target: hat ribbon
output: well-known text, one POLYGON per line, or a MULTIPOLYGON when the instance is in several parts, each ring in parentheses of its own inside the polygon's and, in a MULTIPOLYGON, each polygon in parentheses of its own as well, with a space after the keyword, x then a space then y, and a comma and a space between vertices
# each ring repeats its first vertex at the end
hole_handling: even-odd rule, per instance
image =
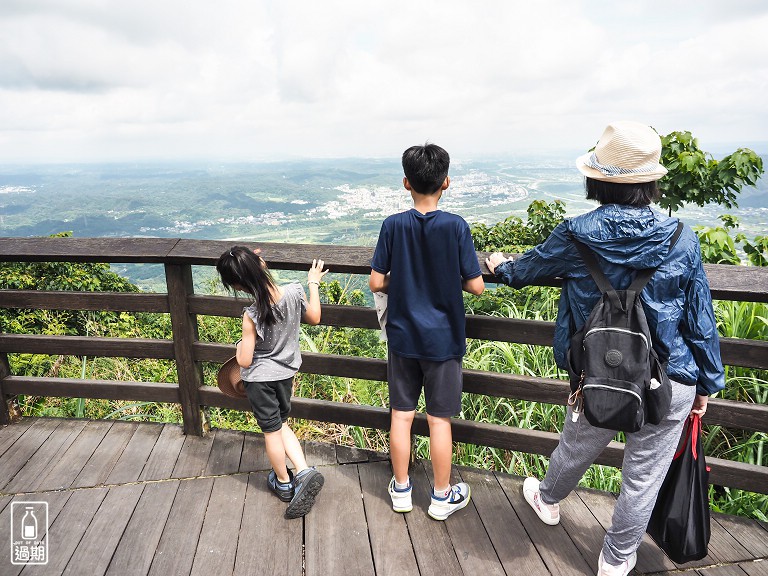
POLYGON ((595 152, 593 152, 584 164, 599 171, 606 176, 616 176, 624 174, 636 174, 651 173, 657 170, 657 163, 655 162, 637 168, 631 169, 622 168, 617 166, 601 164, 597 159, 595 152))

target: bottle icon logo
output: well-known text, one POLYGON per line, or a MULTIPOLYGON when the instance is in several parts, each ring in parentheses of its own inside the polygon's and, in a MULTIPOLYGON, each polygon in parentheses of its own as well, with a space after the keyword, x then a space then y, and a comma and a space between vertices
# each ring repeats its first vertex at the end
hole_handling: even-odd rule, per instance
POLYGON ((48 563, 49 530, 48 503, 44 501, 13 501, 10 506, 11 510, 10 526, 11 539, 10 560, 13 565, 44 565, 48 563))
POLYGON ((30 506, 25 507, 26 512, 22 519, 21 527, 22 529, 22 539, 27 540, 37 540, 38 527, 37 520, 34 513, 34 507, 30 506))

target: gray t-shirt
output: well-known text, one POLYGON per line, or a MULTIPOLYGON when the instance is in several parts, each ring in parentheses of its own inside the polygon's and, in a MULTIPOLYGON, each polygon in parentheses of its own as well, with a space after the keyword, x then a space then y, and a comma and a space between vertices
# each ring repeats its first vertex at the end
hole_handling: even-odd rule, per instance
POLYGON ((270 326, 265 326, 254 304, 243 309, 254 322, 257 332, 253 361, 250 367, 241 369, 241 377, 244 381, 255 382, 270 382, 290 378, 296 373, 301 365, 301 355, 299 345, 299 333, 301 318, 306 309, 306 302, 302 285, 297 282, 283 286, 283 298, 272 306, 277 322, 270 326))

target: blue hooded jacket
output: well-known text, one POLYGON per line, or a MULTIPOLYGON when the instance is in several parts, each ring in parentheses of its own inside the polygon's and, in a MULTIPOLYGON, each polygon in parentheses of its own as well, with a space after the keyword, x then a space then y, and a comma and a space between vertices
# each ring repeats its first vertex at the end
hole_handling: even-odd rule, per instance
POLYGON ((556 364, 565 370, 572 321, 576 331, 582 327, 601 294, 570 239, 571 235, 590 247, 597 255, 601 267, 616 290, 627 289, 635 275, 635 270, 660 266, 641 294, 654 346, 661 358, 668 358, 667 374, 675 381, 696 386, 698 395, 710 395, 724 388, 724 371, 720 356, 719 339, 708 282, 703 269, 698 239, 690 227, 685 225, 678 241, 670 253, 669 244, 679 220, 661 215, 650 208, 608 204, 587 213, 560 223, 545 242, 527 252, 514 261, 505 262, 496 267, 496 277, 516 289, 544 279, 562 278, 563 282, 555 332, 554 349, 556 364))

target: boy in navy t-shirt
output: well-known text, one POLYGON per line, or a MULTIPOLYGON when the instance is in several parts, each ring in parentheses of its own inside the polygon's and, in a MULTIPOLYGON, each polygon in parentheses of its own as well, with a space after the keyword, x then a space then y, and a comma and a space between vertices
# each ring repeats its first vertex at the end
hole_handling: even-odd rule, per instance
POLYGON ((403 153, 404 186, 411 194, 414 204, 412 209, 388 217, 383 223, 373 258, 369 286, 373 292, 388 293, 388 305, 386 330, 389 347, 388 364, 388 380, 391 412, 390 452, 394 475, 388 488, 395 512, 409 512, 412 508, 411 485, 408 473, 410 454, 410 431, 423 385, 430 436, 430 452, 434 476, 434 488, 428 513, 433 519, 442 520, 469 503, 470 489, 464 482, 450 486, 452 439, 450 417, 460 413, 462 388, 462 359, 466 350, 465 325, 462 290, 478 295, 484 291, 484 283, 468 225, 462 217, 436 209, 442 193, 449 185, 449 154, 434 143, 410 148, 403 153))

